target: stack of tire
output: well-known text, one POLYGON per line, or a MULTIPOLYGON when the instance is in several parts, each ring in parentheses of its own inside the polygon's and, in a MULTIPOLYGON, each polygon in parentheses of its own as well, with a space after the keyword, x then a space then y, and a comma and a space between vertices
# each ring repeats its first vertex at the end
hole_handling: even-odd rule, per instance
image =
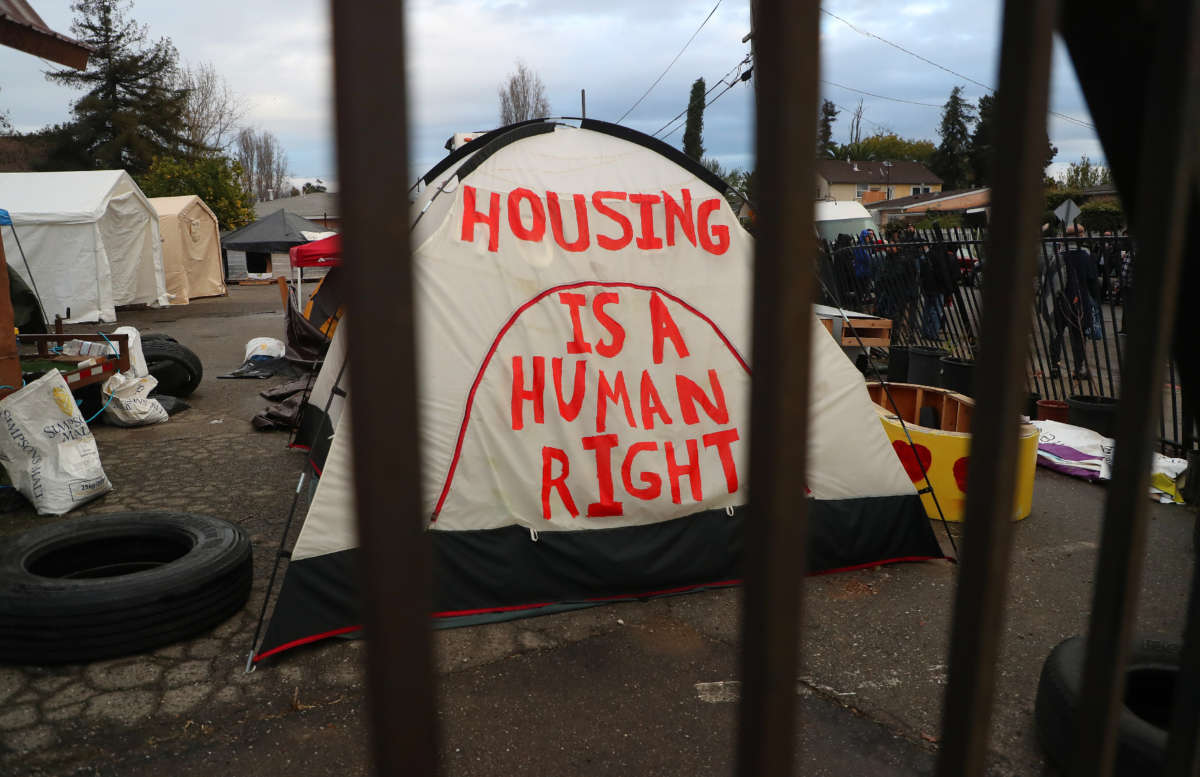
POLYGON ((250 542, 241 528, 218 518, 182 513, 116 513, 44 525, 0 544, 0 662, 37 665, 83 662, 142 652, 181 640, 219 625, 246 605, 253 574, 250 542))
POLYGON ((142 349, 150 374, 158 380, 156 393, 176 397, 187 397, 200 385, 203 375, 202 363, 196 354, 169 335, 160 333, 142 333, 142 349))

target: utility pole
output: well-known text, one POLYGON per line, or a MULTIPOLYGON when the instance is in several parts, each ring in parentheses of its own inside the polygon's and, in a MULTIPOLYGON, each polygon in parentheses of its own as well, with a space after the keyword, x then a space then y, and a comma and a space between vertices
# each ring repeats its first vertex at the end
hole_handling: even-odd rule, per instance
POLYGON ((586 119, 586 90, 581 88, 581 118, 586 119))

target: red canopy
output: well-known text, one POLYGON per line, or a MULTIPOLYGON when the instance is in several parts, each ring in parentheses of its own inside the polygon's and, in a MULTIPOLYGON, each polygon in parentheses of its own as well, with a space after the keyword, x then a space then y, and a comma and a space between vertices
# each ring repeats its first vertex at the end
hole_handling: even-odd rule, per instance
POLYGON ((341 256, 342 250, 340 233, 326 238, 292 247, 289 251, 291 265, 294 267, 337 266, 341 264, 341 256))

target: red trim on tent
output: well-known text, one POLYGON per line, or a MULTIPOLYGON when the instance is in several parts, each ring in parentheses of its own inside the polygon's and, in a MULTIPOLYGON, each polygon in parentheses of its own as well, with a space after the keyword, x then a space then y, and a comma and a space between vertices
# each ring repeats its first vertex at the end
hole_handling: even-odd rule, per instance
POLYGON ((288 649, 339 635, 361 630, 361 625, 354 625, 300 638, 276 647, 266 652, 257 654, 253 660, 256 663, 265 658, 288 649))
POLYGON ((722 331, 711 319, 683 300, 659 287, 623 282, 608 282, 586 281, 552 287, 543 291, 519 307, 501 328, 484 358, 469 392, 464 413, 453 456, 449 466, 444 485, 432 515, 431 522, 436 522, 450 489, 461 452, 476 392, 492 358, 503 338, 522 313, 551 294, 562 290, 593 286, 608 288, 628 288, 659 293, 678 304, 709 325, 745 371, 751 373, 748 364, 722 331))
MULTIPOLYGON (((663 596, 710 588, 730 587, 742 584, 743 580, 735 579, 697 584, 634 594, 626 594, 603 597, 596 597, 580 600, 586 602, 598 602, 631 600, 654 596, 663 596)), ((544 602, 529 604, 456 611, 444 611, 431 614, 435 618, 444 618, 538 609, 567 602, 544 602)), ((339 635, 361 630, 361 625, 354 625, 300 638, 273 648, 254 657, 255 663, 265 658, 291 648, 339 635)), ((820 576, 897 563, 926 561, 947 558, 943 556, 906 556, 811 573, 808 576, 820 576)))
POLYGON ((809 573, 810 576, 821 576, 870 568, 889 564, 947 559, 949 558, 945 556, 908 556, 904 557, 899 557, 844 567, 836 568, 809 573))
POLYGON ((341 234, 336 234, 326 238, 295 246, 289 250, 290 262, 292 267, 325 267, 340 266, 342 262, 342 255, 341 234))

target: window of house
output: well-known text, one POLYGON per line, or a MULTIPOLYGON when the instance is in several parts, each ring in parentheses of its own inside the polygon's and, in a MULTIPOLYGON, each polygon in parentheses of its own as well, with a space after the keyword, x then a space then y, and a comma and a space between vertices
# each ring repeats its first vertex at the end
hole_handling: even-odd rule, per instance
POLYGON ((919 185, 915 185, 911 187, 911 195, 915 196, 921 194, 922 187, 919 185))
POLYGON ((856 186, 856 199, 861 200, 864 194, 868 189, 867 184, 863 183, 858 183, 856 186))

